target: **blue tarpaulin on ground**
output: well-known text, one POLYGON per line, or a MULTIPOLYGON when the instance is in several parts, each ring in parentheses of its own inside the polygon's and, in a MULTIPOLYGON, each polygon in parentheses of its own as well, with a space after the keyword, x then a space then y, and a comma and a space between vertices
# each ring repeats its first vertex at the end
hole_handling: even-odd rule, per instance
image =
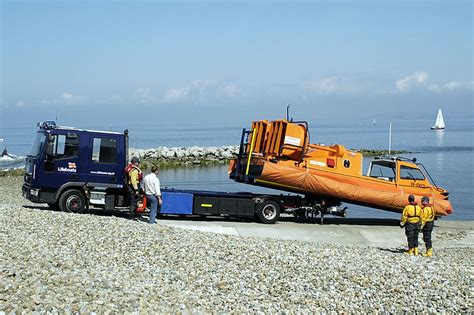
POLYGON ((177 192, 167 192, 162 192, 162 197, 163 201, 160 213, 165 214, 192 214, 193 210, 193 194, 177 192))

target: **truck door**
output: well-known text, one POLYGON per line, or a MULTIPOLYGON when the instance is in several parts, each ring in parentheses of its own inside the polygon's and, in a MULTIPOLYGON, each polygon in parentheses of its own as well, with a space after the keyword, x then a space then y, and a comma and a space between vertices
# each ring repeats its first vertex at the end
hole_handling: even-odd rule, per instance
POLYGON ((122 139, 116 135, 100 134, 95 134, 90 139, 91 143, 90 144, 91 151, 89 165, 89 182, 117 185, 123 185, 123 168, 125 167, 124 162, 121 162, 122 158, 122 152, 118 149, 123 146, 122 139))
POLYGON ((431 193, 431 186, 429 182, 426 178, 422 171, 417 167, 415 165, 401 162, 399 162, 397 167, 398 169, 398 183, 403 189, 406 193, 422 195, 431 193))
POLYGON ((79 162, 80 137, 75 131, 63 131, 59 130, 48 135, 48 143, 51 147, 51 151, 45 154, 43 169, 43 173, 39 181, 40 186, 46 187, 57 188, 67 182, 76 182, 81 181, 81 175, 83 170, 83 166, 79 162))

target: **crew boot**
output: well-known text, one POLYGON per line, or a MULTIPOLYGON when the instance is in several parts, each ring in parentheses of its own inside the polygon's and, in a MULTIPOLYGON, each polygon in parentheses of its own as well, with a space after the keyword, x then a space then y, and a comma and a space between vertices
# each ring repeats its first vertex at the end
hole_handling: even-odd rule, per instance
POLYGON ((413 255, 418 256, 419 254, 418 247, 415 247, 413 250, 413 255))
POLYGON ((409 248, 408 250, 404 251, 404 254, 411 255, 413 255, 414 248, 409 248))
POLYGON ((426 257, 431 257, 432 255, 432 248, 428 248, 426 251, 426 253, 421 254, 426 257))

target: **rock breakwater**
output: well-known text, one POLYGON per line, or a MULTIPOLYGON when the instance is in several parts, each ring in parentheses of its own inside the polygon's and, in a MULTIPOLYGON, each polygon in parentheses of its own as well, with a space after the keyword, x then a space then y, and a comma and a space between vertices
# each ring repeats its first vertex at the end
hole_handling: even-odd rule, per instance
POLYGON ((187 147, 162 147, 146 149, 129 149, 129 156, 131 157, 136 156, 143 160, 144 168, 154 163, 164 166, 195 165, 224 164, 238 155, 239 145, 228 145, 230 146, 210 147, 201 147, 197 146, 187 147))

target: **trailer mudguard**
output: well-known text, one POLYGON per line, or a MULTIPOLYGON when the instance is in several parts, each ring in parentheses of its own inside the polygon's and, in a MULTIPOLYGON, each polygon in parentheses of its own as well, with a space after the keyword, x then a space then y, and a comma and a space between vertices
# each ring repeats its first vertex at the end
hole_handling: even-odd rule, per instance
POLYGON ((193 194, 180 192, 172 192, 162 191, 162 204, 160 214, 178 214, 189 215, 193 214, 193 194))

